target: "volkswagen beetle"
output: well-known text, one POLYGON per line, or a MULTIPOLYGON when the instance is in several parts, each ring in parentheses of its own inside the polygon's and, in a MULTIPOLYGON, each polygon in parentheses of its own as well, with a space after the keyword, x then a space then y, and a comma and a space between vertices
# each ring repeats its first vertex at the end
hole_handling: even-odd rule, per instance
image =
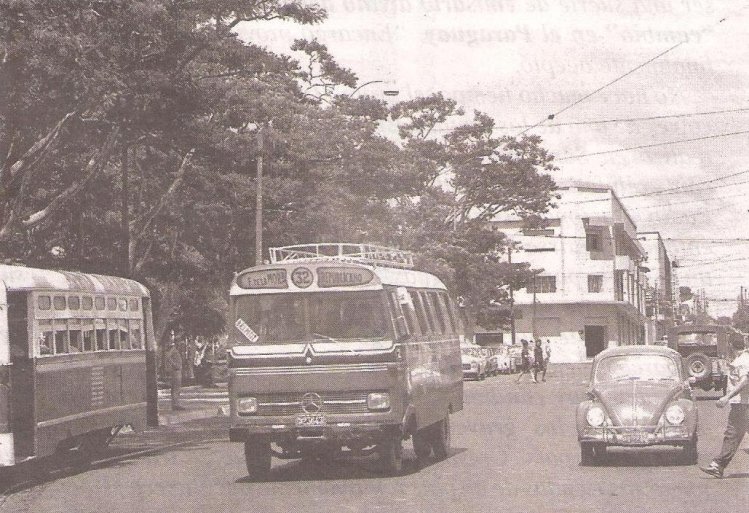
POLYGON ((698 413, 689 380, 684 380, 681 356, 674 350, 660 346, 625 346, 604 350, 593 359, 588 399, 578 406, 576 416, 577 433, 581 452, 581 464, 586 465, 600 462, 605 459, 607 448, 612 446, 629 447, 640 447, 660 445, 669 445, 683 448, 685 458, 691 465, 697 462, 697 431, 698 413))

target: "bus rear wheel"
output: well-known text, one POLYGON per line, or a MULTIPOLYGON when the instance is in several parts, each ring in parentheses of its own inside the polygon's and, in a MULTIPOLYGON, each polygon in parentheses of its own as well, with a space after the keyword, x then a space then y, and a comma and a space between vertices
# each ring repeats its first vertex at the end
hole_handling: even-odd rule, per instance
POLYGON ((451 444, 451 434, 449 412, 442 420, 432 426, 431 427, 431 444, 435 457, 439 460, 443 460, 449 456, 451 444))
POLYGON ((251 480, 256 481, 263 481, 267 478, 271 468, 271 460, 272 456, 270 442, 265 440, 247 440, 244 444, 244 448, 247 471, 251 480))

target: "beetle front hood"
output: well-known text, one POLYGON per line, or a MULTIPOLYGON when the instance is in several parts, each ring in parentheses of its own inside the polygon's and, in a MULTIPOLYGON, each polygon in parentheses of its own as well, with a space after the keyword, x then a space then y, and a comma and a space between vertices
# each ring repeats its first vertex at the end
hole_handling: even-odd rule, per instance
POLYGON ((629 380, 617 382, 598 384, 593 389, 593 394, 601 403, 612 422, 616 426, 653 426, 657 424, 666 407, 683 388, 681 384, 676 382, 643 381, 639 380, 629 380))

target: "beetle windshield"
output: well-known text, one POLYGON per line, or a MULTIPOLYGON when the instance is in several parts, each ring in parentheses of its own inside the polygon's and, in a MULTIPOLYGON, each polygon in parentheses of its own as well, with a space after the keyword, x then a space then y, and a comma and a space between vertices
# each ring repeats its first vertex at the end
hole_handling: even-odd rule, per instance
MULTIPOLYGON (((381 291, 333 292, 298 294, 277 294, 240 296, 236 298, 236 314, 258 337, 257 343, 261 344, 310 340, 326 340, 330 341, 372 339, 382 339, 389 335, 391 330, 390 318, 381 291)), ((242 336, 238 335, 238 343, 247 343, 242 336)))
POLYGON ((631 380, 676 381, 680 379, 676 362, 671 357, 651 354, 614 355, 603 359, 597 365, 595 373, 595 382, 603 382, 631 380))

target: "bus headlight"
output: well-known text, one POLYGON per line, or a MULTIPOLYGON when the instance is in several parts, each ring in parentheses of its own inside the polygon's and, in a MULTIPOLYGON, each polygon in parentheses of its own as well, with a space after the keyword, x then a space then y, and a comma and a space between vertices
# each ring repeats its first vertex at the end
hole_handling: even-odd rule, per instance
POLYGON ((603 423, 605 418, 605 414, 601 408, 594 406, 589 409, 586 414, 586 419, 589 425, 593 427, 600 427, 603 423))
POLYGON ((665 413, 665 417, 669 424, 676 425, 682 424, 685 419, 685 413, 682 407, 677 404, 673 404, 667 408, 665 413))
POLYGON ((257 413, 258 409, 258 403, 257 398, 253 397, 241 397, 237 399, 236 403, 237 413, 244 415, 248 415, 257 413))
POLYGON ((368 394, 367 400, 367 406, 369 410, 378 411, 390 410, 390 400, 389 393, 385 392, 375 392, 368 394))

